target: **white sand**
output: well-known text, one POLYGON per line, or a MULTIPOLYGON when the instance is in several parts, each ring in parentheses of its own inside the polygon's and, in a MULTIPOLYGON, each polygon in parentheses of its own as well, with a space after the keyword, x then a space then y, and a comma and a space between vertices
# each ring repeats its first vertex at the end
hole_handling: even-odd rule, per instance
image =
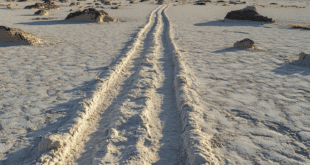
POLYGON ((298 59, 298 55, 301 51, 310 52, 310 38, 309 31, 292 29, 282 24, 291 22, 308 23, 310 11, 306 8, 302 9, 262 8, 258 7, 258 12, 273 19, 281 24, 270 24, 252 23, 240 21, 221 21, 229 10, 242 8, 246 5, 234 5, 230 7, 209 5, 210 6, 200 6, 187 5, 183 6, 172 6, 167 13, 173 21, 172 23, 177 34, 176 39, 178 45, 182 48, 188 65, 197 77, 197 90, 204 102, 204 116, 199 116, 205 120, 199 124, 201 129, 209 135, 213 136, 212 140, 215 152, 219 155, 219 159, 226 164, 309 164, 309 140, 304 140, 309 137, 310 129, 309 96, 310 68, 290 64, 286 60, 298 59), (245 38, 249 38, 256 42, 256 46, 261 47, 262 51, 252 50, 243 50, 232 48, 234 42, 245 38))
MULTIPOLYGON (((45 45, 25 46, 18 46, 2 44, 0 48, 1 56, 1 71, 0 75, 1 89, 0 99, 1 113, 0 121, 1 129, 1 140, 0 147, 2 160, 11 161, 15 162, 17 155, 22 158, 35 148, 40 140, 39 136, 43 136, 49 132, 53 132, 66 121, 71 114, 77 111, 78 103, 91 96, 91 89, 97 77, 102 77, 105 71, 109 69, 109 65, 126 51, 140 27, 145 24, 151 11, 157 7, 157 5, 144 5, 141 8, 139 4, 118 10, 105 9, 112 16, 125 20, 127 22, 107 23, 98 24, 93 23, 78 24, 54 21, 35 21, 31 19, 37 17, 32 14, 37 10, 19 9, 14 10, 0 9, 1 15, 8 16, 0 18, 3 25, 11 27, 19 28, 32 33, 47 40, 49 43, 45 45), (16 153, 21 150, 23 154, 16 153)), ((56 17, 62 21, 69 13, 69 8, 62 10, 48 10, 51 13, 50 17, 56 17)), ((33 3, 19 3, 18 8, 23 8, 22 4, 28 5, 33 3)))
MULTIPOLYGON (((70 23, 62 21, 69 13, 69 9, 77 10, 78 6, 62 7, 63 10, 49 10, 50 17, 57 17, 56 21, 33 21, 35 10, 21 9, 26 5, 34 4, 34 2, 20 3, 14 10, 0 9, 2 25, 22 29, 46 40, 46 44, 28 46, 13 44, 0 43, 1 68, 0 73, 0 104, 1 108, 0 121, 0 164, 29 164, 39 162, 49 162, 64 164, 130 164, 201 164, 205 163, 226 164, 309 164, 310 144, 309 95, 310 68, 288 62, 297 58, 300 52, 310 53, 310 31, 291 29, 287 23, 309 23, 309 2, 277 1, 278 6, 257 7, 259 13, 274 19, 278 23, 266 24, 243 21, 222 21, 228 11, 245 8, 246 5, 237 5, 223 6, 212 4, 205 6, 190 5, 162 6, 156 10, 158 5, 147 3, 125 6, 129 1, 122 1, 123 6, 119 10, 103 9, 111 15, 125 21, 113 23, 70 23), (251 38, 260 50, 244 50, 232 48, 233 43, 245 38, 251 38), (307 8, 280 8, 281 4, 305 6, 307 8)), ((272 1, 261 1, 257 4, 268 4, 272 1)))

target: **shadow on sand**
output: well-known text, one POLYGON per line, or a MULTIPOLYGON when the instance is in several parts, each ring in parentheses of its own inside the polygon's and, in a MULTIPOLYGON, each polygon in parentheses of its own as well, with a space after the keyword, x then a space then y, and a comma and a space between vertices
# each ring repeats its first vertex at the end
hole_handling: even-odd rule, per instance
POLYGON ((259 27, 263 25, 261 24, 270 24, 272 23, 262 22, 247 21, 233 20, 217 20, 215 21, 211 21, 203 23, 197 23, 193 25, 196 26, 248 26, 259 27))
POLYGON ((8 42, 0 41, 0 47, 4 47, 19 46, 30 46, 28 44, 16 42, 8 42))
POLYGON ((230 52, 234 52, 243 50, 247 50, 245 49, 236 48, 232 47, 227 47, 229 48, 226 48, 218 50, 211 52, 212 53, 221 53, 230 52))
POLYGON ((310 74, 310 65, 308 65, 302 62, 292 62, 285 64, 282 66, 276 69, 275 69, 271 71, 277 74, 284 75, 288 75, 299 74, 303 76, 309 76, 310 74))

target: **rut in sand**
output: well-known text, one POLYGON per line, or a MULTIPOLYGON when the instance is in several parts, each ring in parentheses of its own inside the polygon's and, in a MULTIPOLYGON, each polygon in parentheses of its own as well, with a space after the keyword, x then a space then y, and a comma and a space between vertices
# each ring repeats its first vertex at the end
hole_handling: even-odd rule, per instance
POLYGON ((80 158, 76 160, 77 164, 83 164, 90 162, 97 164, 103 163, 122 164, 130 163, 139 164, 183 164, 179 161, 182 154, 181 127, 182 125, 181 118, 178 112, 175 101, 175 95, 173 89, 173 71, 172 60, 168 50, 164 45, 163 26, 162 18, 161 14, 164 8, 162 7, 155 13, 152 25, 143 38, 141 47, 139 47, 123 74, 124 78, 120 86, 114 101, 111 105, 103 107, 104 111, 95 131, 91 133, 90 138, 85 145, 86 150, 82 154, 80 158))
POLYGON ((85 101, 85 112, 79 114, 78 118, 73 121, 77 122, 67 131, 70 133, 59 133, 55 135, 51 135, 41 142, 41 146, 52 145, 58 145, 56 149, 48 154, 43 154, 40 160, 42 164, 110 164, 189 164, 216 163, 212 150, 209 146, 208 137, 203 135, 200 130, 195 128, 195 120, 192 116, 196 110, 195 101, 190 100, 190 91, 187 87, 190 81, 178 50, 172 39, 169 19, 164 12, 170 7, 163 5, 153 11, 147 24, 139 33, 131 50, 112 67, 111 72, 105 79, 101 79, 101 87, 94 95, 92 100, 85 101))

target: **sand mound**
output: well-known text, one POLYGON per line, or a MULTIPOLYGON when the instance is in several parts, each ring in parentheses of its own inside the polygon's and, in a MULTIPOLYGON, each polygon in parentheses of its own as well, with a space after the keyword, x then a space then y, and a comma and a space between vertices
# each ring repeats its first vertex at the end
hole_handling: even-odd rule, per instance
POLYGON ((306 54, 303 52, 302 51, 299 55, 299 57, 298 61, 303 62, 309 64, 310 64, 310 54, 306 54))
POLYGON ((121 2, 116 2, 112 3, 112 5, 117 5, 121 6, 121 2))
POLYGON ((108 1, 104 1, 104 5, 112 5, 112 2, 108 1))
POLYGON ((113 22, 117 21, 117 19, 108 15, 108 13, 103 10, 97 10, 93 8, 89 8, 82 11, 77 11, 73 13, 70 13, 65 19, 65 20, 82 21, 89 21, 101 23, 99 22, 113 22))
POLYGON ((205 0, 198 0, 200 1, 196 1, 195 4, 198 5, 207 5, 207 4, 205 0))
POLYGON ((25 7, 24 9, 48 9, 59 10, 61 9, 60 6, 55 5, 54 2, 49 2, 45 3, 35 3, 35 5, 30 5, 25 7))
POLYGON ((32 20, 56 20, 56 18, 55 17, 41 18, 37 17, 39 18, 35 18, 32 20))
POLYGON ((111 7, 111 9, 120 9, 120 6, 114 6, 116 7, 111 7))
POLYGON ((237 48, 255 48, 255 44, 254 41, 250 40, 252 39, 247 38, 240 41, 236 41, 238 42, 234 43, 234 47, 237 48))
POLYGON ((49 15, 49 12, 45 10, 39 10, 35 12, 34 15, 38 15, 47 16, 49 15))
POLYGON ((272 19, 272 18, 265 17, 261 15, 257 12, 255 7, 253 6, 247 6, 246 8, 239 10, 232 11, 227 13, 227 16, 226 14, 225 19, 238 20, 246 20, 262 22, 275 22, 272 19))
POLYGON ((81 5, 81 3, 79 2, 74 2, 72 3, 68 6, 72 6, 81 5))
POLYGON ((241 0, 237 1, 229 1, 229 4, 236 4, 234 5, 239 4, 246 4, 246 2, 245 1, 241 2, 239 1, 241 0))
POLYGON ((164 0, 158 0, 158 4, 164 4, 164 0))
POLYGON ((310 25, 304 24, 290 24, 288 25, 295 29, 299 29, 310 30, 310 25))
POLYGON ((41 43, 41 39, 40 39, 36 36, 35 35, 28 32, 24 31, 20 29, 13 28, 2 26, 0 26, 0 40, 6 42, 17 42, 29 44, 34 44, 41 43))
POLYGON ((54 0, 43 0, 44 3, 50 3, 54 2, 54 0))

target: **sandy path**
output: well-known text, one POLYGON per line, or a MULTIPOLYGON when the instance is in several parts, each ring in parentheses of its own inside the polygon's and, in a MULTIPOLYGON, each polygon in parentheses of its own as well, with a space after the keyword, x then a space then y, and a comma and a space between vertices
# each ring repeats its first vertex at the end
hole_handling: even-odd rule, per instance
POLYGON ((139 32, 131 50, 111 67, 109 75, 102 79, 98 79, 98 89, 90 100, 86 100, 82 103, 85 110, 78 112, 76 117, 72 119, 71 125, 65 126, 56 133, 44 137, 39 145, 38 150, 42 152, 38 164, 138 164, 194 164, 217 163, 217 159, 213 153, 209 142, 210 137, 198 127, 199 118, 202 107, 196 93, 192 88, 192 77, 189 70, 185 64, 180 51, 174 42, 174 38, 169 19, 165 12, 170 6, 162 5, 153 11, 148 22, 139 32))
POLYGON ((140 46, 124 72, 120 87, 114 87, 119 89, 115 98, 111 105, 104 105, 102 108, 103 113, 95 131, 90 134, 89 139, 86 143, 80 158, 76 159, 75 164, 86 164, 90 162, 93 164, 128 164, 132 163, 137 164, 182 164, 179 159, 182 155, 181 134, 181 129, 182 123, 176 107, 175 96, 173 89, 173 68, 171 59, 166 42, 165 35, 167 26, 163 24, 162 15, 164 7, 163 5, 156 13, 152 19, 152 26, 144 34, 142 42, 144 44, 140 46))
POLYGON ((40 161, 45 164, 58 163, 65 164, 72 159, 71 155, 76 155, 77 158, 74 164, 86 164, 91 162, 97 164, 101 162, 108 163, 112 163, 133 161, 137 163, 154 163, 158 161, 160 156, 165 158, 160 160, 178 163, 180 153, 174 151, 180 150, 181 121, 176 112, 174 95, 172 85, 172 67, 169 61, 169 56, 162 59, 165 49, 160 41, 161 33, 163 28, 162 17, 157 13, 162 12, 163 7, 152 12, 149 23, 141 30, 132 48, 125 57, 118 61, 107 78, 97 81, 103 81, 102 85, 92 99, 84 102, 85 111, 78 114, 79 116, 74 119, 75 123, 67 129, 61 131, 56 134, 49 135, 43 139, 39 145, 38 151, 44 151, 50 149, 55 149, 46 154, 42 154, 40 161), (171 150, 170 155, 163 153, 163 148, 167 148, 171 150), (154 18, 155 12, 157 12, 155 21, 154 18), (82 151, 81 156, 77 156, 82 151))

